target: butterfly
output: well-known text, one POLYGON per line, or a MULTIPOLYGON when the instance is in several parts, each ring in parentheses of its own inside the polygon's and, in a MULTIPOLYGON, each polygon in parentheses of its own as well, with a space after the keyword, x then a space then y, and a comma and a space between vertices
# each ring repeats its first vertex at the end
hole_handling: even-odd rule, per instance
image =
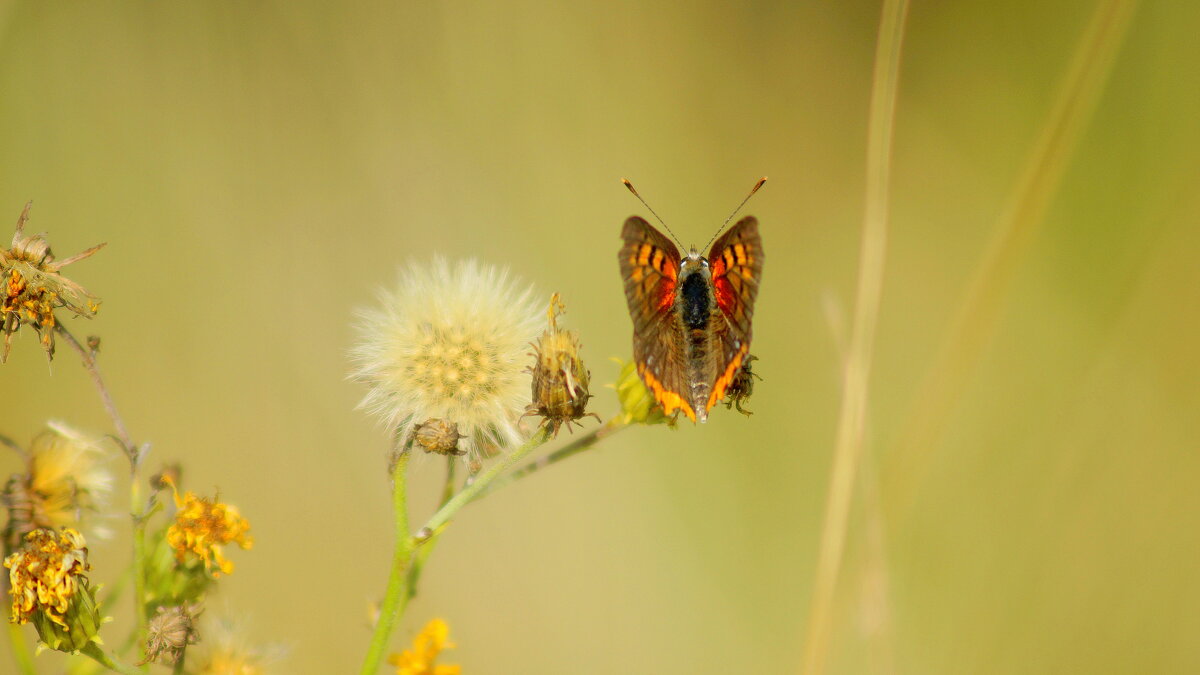
MULTIPOLYGON (((763 249, 756 218, 747 215, 715 241, 706 258, 693 248, 685 258, 668 238, 642 218, 634 216, 624 222, 619 262, 633 328, 633 357, 640 377, 668 416, 679 410, 694 422, 705 422, 710 409, 722 400, 744 363, 748 363, 753 311, 762 275, 763 249)), ((750 191, 752 196, 765 181, 765 177, 750 191)), ((625 185, 640 198, 627 180, 625 185)))

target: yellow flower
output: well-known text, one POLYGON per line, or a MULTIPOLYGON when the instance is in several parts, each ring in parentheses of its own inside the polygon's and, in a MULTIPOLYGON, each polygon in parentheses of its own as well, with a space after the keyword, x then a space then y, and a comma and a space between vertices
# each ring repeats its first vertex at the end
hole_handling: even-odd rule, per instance
POLYGON ((64 618, 69 605, 90 566, 87 561, 87 547, 82 535, 74 529, 66 528, 57 533, 47 529, 34 530, 26 536, 23 548, 5 558, 4 566, 10 570, 10 593, 13 597, 11 622, 25 624, 39 611, 43 611, 55 623, 67 628, 64 618))
POLYGON ((252 547, 253 542, 248 533, 250 526, 247 520, 241 517, 236 507, 200 497, 189 491, 181 497, 176 489, 173 481, 167 477, 166 481, 172 488, 177 509, 175 521, 167 530, 166 539, 176 554, 176 559, 181 563, 190 552, 200 558, 214 577, 233 572, 234 565, 222 555, 222 545, 232 542, 247 550, 252 547), (217 571, 211 570, 215 564, 217 571))
POLYGON ((67 526, 79 526, 85 514, 100 511, 112 489, 113 477, 103 462, 108 454, 103 437, 90 436, 59 422, 50 422, 47 429, 36 437, 26 453, 26 473, 14 475, 5 486, 0 501, 7 507, 9 515, 4 541, 7 551, 14 551, 27 533, 39 528, 55 529, 67 526))
POLYGON ((445 621, 438 619, 432 619, 413 640, 412 648, 399 654, 392 654, 387 661, 397 667, 396 675, 460 675, 461 667, 457 665, 436 665, 435 661, 442 650, 456 646, 449 641, 449 628, 445 621))
POLYGON ((54 355, 54 330, 57 323, 54 309, 64 308, 77 315, 91 318, 98 310, 99 300, 76 283, 58 274, 61 268, 91 256, 105 245, 101 244, 63 260, 55 260, 44 234, 24 235, 24 226, 31 206, 29 202, 25 207, 18 221, 10 250, 0 249, 0 330, 4 335, 4 347, 0 357, 0 362, 6 361, 11 347, 12 336, 24 325, 31 325, 39 334, 41 343, 50 359, 54 355))
POLYGON ((94 642, 100 644, 99 629, 102 623, 93 589, 89 588, 86 572, 90 569, 86 544, 81 534, 76 530, 65 528, 57 532, 47 529, 34 530, 28 534, 21 549, 5 558, 4 565, 9 569, 10 593, 12 597, 12 623, 21 624, 33 622, 43 646, 63 652, 74 653, 94 642))
POLYGON ((516 444, 523 439, 517 423, 528 401, 529 379, 524 370, 529 342, 536 336, 541 314, 530 290, 512 279, 501 269, 463 260, 453 266, 438 258, 431 266, 407 265, 394 289, 382 293, 380 306, 360 312, 359 339, 351 354, 357 369, 350 376, 367 384, 368 390, 360 406, 381 417, 398 438, 409 439, 417 425, 434 418, 456 426, 463 436, 457 446, 475 460, 491 447, 516 444))

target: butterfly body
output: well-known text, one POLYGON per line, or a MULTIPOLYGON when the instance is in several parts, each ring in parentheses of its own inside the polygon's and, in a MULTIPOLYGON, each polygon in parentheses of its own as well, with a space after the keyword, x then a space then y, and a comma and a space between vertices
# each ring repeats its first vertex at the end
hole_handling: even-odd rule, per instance
POLYGON ((754 217, 743 218, 714 244, 707 258, 694 250, 683 258, 673 243, 640 217, 628 218, 621 233, 624 241, 619 257, 629 310, 634 326, 634 358, 639 374, 667 415, 681 410, 692 421, 706 422, 708 411, 722 399, 747 356, 751 337, 750 321, 762 270, 762 247, 754 217))

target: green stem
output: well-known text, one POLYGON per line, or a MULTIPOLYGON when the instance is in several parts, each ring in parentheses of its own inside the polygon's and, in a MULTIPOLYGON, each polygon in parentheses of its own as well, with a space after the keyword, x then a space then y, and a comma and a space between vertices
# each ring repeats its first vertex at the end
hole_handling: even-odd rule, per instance
MULTIPOLYGON (((136 645, 145 645, 148 635, 148 620, 146 602, 145 543, 146 515, 145 510, 141 505, 140 483, 135 465, 131 475, 131 496, 133 532, 133 574, 136 627, 134 639, 136 645)), ((143 665, 142 672, 148 671, 148 665, 143 665)))
POLYGON ((549 430, 543 425, 524 444, 484 471, 475 476, 473 480, 437 511, 426 523, 423 529, 433 533, 439 532, 461 508, 482 494, 501 475, 546 442, 549 437, 549 430))
POLYGON ((22 625, 10 622, 8 625, 8 634, 13 653, 14 659, 16 660, 19 671, 22 675, 35 675, 36 671, 33 662, 33 658, 30 652, 22 631, 22 625))
POLYGON ((144 542, 145 524, 145 511, 141 501, 139 471, 141 460, 141 453, 134 443, 101 374, 94 352, 86 348, 61 324, 56 324, 56 331, 79 355, 99 394, 105 409, 111 420, 130 463, 130 478, 131 514, 133 530, 133 566, 135 590, 135 613, 138 642, 144 643, 147 633, 148 619, 145 606, 144 542))
POLYGON ((372 675, 377 672, 386 650, 391 633, 398 618, 403 611, 410 596, 408 587, 409 569, 416 543, 409 530, 407 500, 407 467, 411 452, 408 448, 398 454, 393 467, 393 506, 395 522, 395 548, 386 592, 370 645, 360 672, 363 675, 372 675))
POLYGON ((602 426, 596 428, 565 446, 547 455, 532 461, 493 481, 480 497, 486 496, 514 482, 561 461, 591 448, 599 441, 629 426, 622 423, 621 417, 614 417, 602 426))
POLYGON ((115 660, 93 642, 89 644, 81 650, 81 653, 91 658, 100 664, 109 669, 125 675, 140 675, 141 671, 133 667, 127 665, 115 660))

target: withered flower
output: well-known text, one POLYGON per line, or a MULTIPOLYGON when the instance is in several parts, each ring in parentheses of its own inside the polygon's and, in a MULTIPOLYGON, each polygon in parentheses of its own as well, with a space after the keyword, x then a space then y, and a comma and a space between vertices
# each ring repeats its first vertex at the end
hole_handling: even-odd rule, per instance
POLYGON ((21 549, 5 558, 4 566, 9 569, 10 594, 12 598, 11 622, 21 624, 33 622, 43 645, 59 651, 75 652, 94 642, 99 642, 98 631, 102 622, 95 599, 95 590, 89 587, 86 574, 90 569, 87 546, 82 534, 70 528, 59 530, 37 529, 28 534, 21 549))
POLYGON ((741 413, 747 416, 752 415, 752 411, 747 410, 742 407, 743 402, 751 397, 754 387, 754 379, 763 379, 752 371, 751 363, 758 358, 748 354, 743 364, 729 385, 725 393, 724 403, 727 409, 734 407, 741 413))
POLYGON ((18 220, 10 250, 0 249, 0 330, 4 335, 4 346, 0 356, 0 363, 6 362, 11 346, 12 336, 25 324, 32 326, 39 335, 40 341, 50 359, 54 355, 54 331, 57 321, 54 310, 63 308, 79 316, 91 318, 99 308, 99 299, 74 282, 59 274, 59 270, 72 263, 88 258, 103 247, 103 243, 62 260, 55 259, 45 234, 25 235, 24 229, 32 203, 27 203, 18 220))
MULTIPOLYGON (((0 501, 8 510, 8 522, 4 530, 5 551, 10 553, 18 548, 27 533, 39 528, 55 529, 66 526, 79 527, 87 515, 96 514, 105 504, 113 486, 113 478, 104 461, 108 454, 103 437, 89 435, 60 422, 50 422, 23 453, 26 461, 25 471, 10 478, 0 493, 0 501)), ((103 535, 103 531, 93 529, 91 533, 103 535)))
POLYGON ((558 293, 554 293, 551 298, 548 313, 549 327, 538 339, 534 347, 535 364, 531 369, 533 402, 528 406, 526 414, 543 416, 552 434, 557 434, 561 425, 576 422, 587 414, 600 418, 594 413, 586 413, 587 402, 591 397, 588 390, 590 375, 579 355, 580 344, 577 331, 560 329, 557 324, 557 315, 566 311, 558 293))
POLYGON ((199 639, 195 624, 202 611, 197 604, 184 606, 158 607, 155 616, 150 619, 148 626, 148 636, 145 648, 145 657, 138 665, 154 662, 172 666, 176 665, 184 655, 188 646, 197 643, 199 639))

